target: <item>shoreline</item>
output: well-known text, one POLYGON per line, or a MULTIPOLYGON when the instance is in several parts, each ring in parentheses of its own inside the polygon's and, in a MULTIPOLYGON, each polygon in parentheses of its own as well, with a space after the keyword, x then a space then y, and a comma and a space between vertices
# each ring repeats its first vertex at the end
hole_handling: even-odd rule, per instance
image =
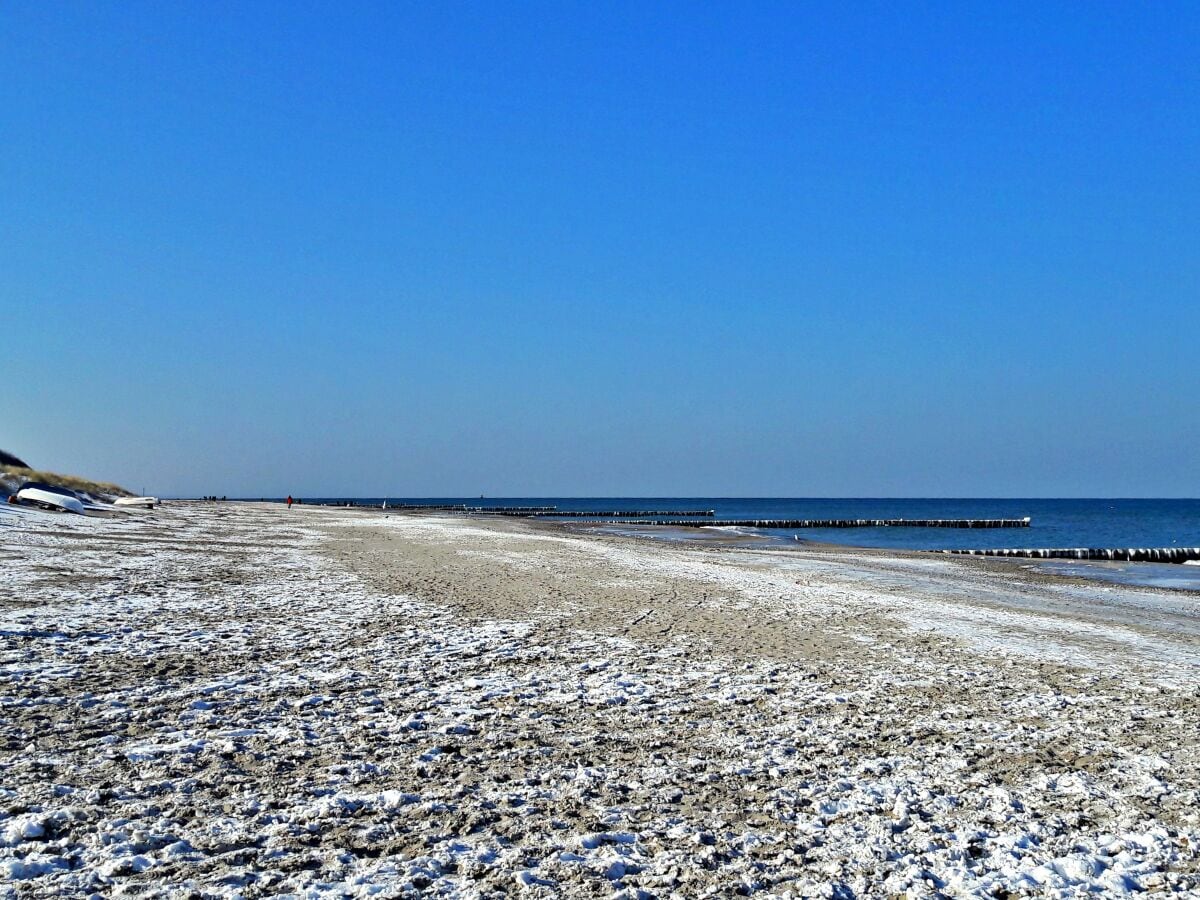
POLYGON ((652 555, 689 557, 694 554, 731 568, 796 567, 809 579, 837 577, 859 590, 865 585, 880 595, 907 599, 915 590, 935 603, 958 592, 965 605, 985 611, 1027 610, 1036 615, 1063 620, 1078 619, 1096 627, 1108 624, 1145 628, 1139 617, 1159 615, 1197 640, 1194 660, 1200 663, 1200 599, 1194 591, 1161 587, 1120 585, 1080 576, 1048 572, 1023 560, 984 557, 948 556, 920 551, 901 551, 830 544, 807 543, 796 547, 742 546, 735 535, 722 536, 710 542, 665 542, 655 538, 602 532, 580 523, 520 519, 399 513, 398 517, 430 522, 453 530, 460 522, 464 529, 514 536, 539 536, 556 542, 565 538, 598 543, 622 554, 629 543, 652 555), (1139 602, 1132 611, 1113 605, 1113 599, 1132 598, 1139 602), (973 592, 983 592, 984 598, 965 599, 973 592))
MULTIPOLYGON (((705 528, 682 530, 678 536, 666 538, 649 533, 650 526, 641 526, 642 533, 632 530, 622 531, 620 524, 538 518, 514 518, 507 521, 521 522, 532 528, 545 528, 583 536, 606 537, 637 542, 650 546, 671 545, 717 551, 736 549, 786 553, 807 552, 839 555, 860 554, 866 557, 901 558, 918 561, 932 557, 952 560, 957 563, 999 576, 1024 578, 1049 585, 1072 584, 1078 587, 1095 587, 1098 583, 1177 595, 1195 594, 1199 588, 1166 586, 1147 581, 1109 579, 1093 575, 1057 571, 1061 568, 1075 567, 1098 570, 1111 564, 1095 560, 1047 560, 962 554, 947 554, 943 551, 880 547, 809 540, 793 541, 741 531, 726 531, 701 538, 691 532, 705 528)), ((352 507, 348 512, 379 513, 386 515, 431 515, 427 513, 352 507)), ((502 521, 494 517, 456 513, 445 518, 483 523, 502 521)), ((1168 567, 1164 571, 1179 570, 1180 563, 1156 563, 1147 565, 1168 567)))
MULTIPOLYGON (((569 518, 557 519, 548 514, 542 517, 510 517, 531 523, 542 523, 587 534, 605 533, 636 540, 650 539, 652 543, 664 542, 684 546, 742 546, 754 549, 824 550, 864 553, 880 552, 898 556, 940 554, 962 558, 992 559, 1015 564, 1022 572, 1085 583, 1102 583, 1133 588, 1174 592, 1200 592, 1200 565, 1181 567, 1179 561, 1125 560, 1119 559, 1035 556, 1036 550, 1001 554, 987 548, 980 552, 949 548, 920 548, 866 544, 820 539, 789 540, 784 536, 752 529, 690 523, 688 528, 635 522, 597 521, 577 518, 574 510, 563 510, 569 518)), ((465 509, 433 506, 412 508, 392 507, 381 509, 374 503, 345 507, 326 501, 317 501, 308 506, 355 512, 391 515, 441 515, 489 521, 500 518, 465 509)), ((603 504, 613 498, 567 498, 603 504)), ((993 571, 1011 573, 1014 568, 1001 565, 993 571)), ((715 502, 723 498, 698 498, 697 502, 715 502)), ((859 502, 818 499, 813 502, 859 502)), ((274 502, 239 499, 241 503, 274 502)), ((668 498, 668 503, 688 498, 668 498)), ((1117 548, 1116 553, 1133 552, 1117 548)))
POLYGON ((310 896, 728 896, 1010 896, 1200 890, 1200 710, 1200 612, 1192 595, 996 574, 985 561, 828 548, 811 552, 701 548, 569 532, 550 523, 192 502, 122 519, 50 518, 48 526, 6 530, 0 583, 5 807, 0 814, 0 866, 20 896, 305 893, 310 896))

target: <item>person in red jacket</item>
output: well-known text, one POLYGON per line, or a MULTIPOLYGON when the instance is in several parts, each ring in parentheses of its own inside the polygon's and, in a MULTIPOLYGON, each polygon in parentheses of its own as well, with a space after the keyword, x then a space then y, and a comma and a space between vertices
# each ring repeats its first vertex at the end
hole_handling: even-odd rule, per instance
POLYGON ((288 495, 287 500, 287 504, 289 509, 290 509, 293 503, 293 499, 291 495, 288 495))

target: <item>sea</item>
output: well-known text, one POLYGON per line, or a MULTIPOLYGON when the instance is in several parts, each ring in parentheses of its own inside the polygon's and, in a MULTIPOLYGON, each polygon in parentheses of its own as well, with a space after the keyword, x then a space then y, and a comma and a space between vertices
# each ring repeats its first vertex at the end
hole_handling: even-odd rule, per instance
MULTIPOLYGON (((307 502, 351 502, 364 505, 463 504, 470 506, 553 506, 562 511, 671 510, 713 510, 717 519, 990 519, 1031 517, 1029 528, 965 529, 890 527, 839 529, 738 529, 765 546, 798 547, 807 542, 906 550, 1029 548, 1151 548, 1200 546, 1200 500, 1196 499, 826 498, 630 497, 475 497, 435 498, 311 498, 307 502)), ((1166 564, 1019 560, 1025 565, 1035 564, 1039 569, 1120 583, 1200 590, 1200 566, 1166 564)), ((621 523, 603 526, 606 531, 674 541, 703 541, 717 536, 711 528, 650 528, 621 523)))

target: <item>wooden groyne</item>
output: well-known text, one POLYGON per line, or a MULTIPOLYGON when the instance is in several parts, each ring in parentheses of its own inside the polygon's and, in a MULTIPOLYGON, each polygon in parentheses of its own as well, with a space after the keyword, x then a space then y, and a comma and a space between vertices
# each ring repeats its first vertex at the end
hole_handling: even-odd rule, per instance
POLYGON ((732 527, 800 529, 819 528, 917 527, 934 528, 1019 528, 1030 527, 1030 517, 1015 519, 780 519, 746 519, 742 520, 728 519, 651 519, 613 520, 611 524, 657 525, 681 527, 732 527))
POLYGON ((532 513, 533 517, 572 517, 603 518, 607 519, 616 518, 677 517, 712 517, 716 514, 714 510, 642 511, 561 511, 532 513))
POLYGON ((961 549, 934 551, 946 554, 998 557, 1044 559, 1065 559, 1146 562, 1179 563, 1200 559, 1200 547, 1181 548, 1172 547, 1168 548, 1085 548, 1029 549, 961 549))
POLYGON ((549 513, 556 510, 557 506, 472 506, 470 507, 458 507, 470 512, 498 514, 527 515, 538 513, 549 513))
POLYGON ((461 504, 395 504, 385 501, 386 508, 392 510, 432 510, 455 511, 465 511, 467 507, 461 504))

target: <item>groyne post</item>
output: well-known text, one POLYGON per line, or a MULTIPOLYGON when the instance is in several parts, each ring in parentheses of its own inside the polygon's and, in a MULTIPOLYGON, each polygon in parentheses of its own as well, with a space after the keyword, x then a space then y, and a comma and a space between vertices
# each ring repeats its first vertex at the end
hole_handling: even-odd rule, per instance
POLYGON ((609 524, 657 525, 679 527, 746 527, 750 528, 827 529, 887 527, 956 528, 990 529, 999 528, 1024 528, 1030 526, 1030 517, 1015 519, 779 519, 652 519, 612 520, 609 524))
POLYGON ((1051 559, 1063 559, 1141 562, 1182 563, 1200 559, 1200 547, 1171 547, 1167 548, 1025 548, 1003 549, 956 549, 936 551, 945 554, 1008 558, 1051 559))

